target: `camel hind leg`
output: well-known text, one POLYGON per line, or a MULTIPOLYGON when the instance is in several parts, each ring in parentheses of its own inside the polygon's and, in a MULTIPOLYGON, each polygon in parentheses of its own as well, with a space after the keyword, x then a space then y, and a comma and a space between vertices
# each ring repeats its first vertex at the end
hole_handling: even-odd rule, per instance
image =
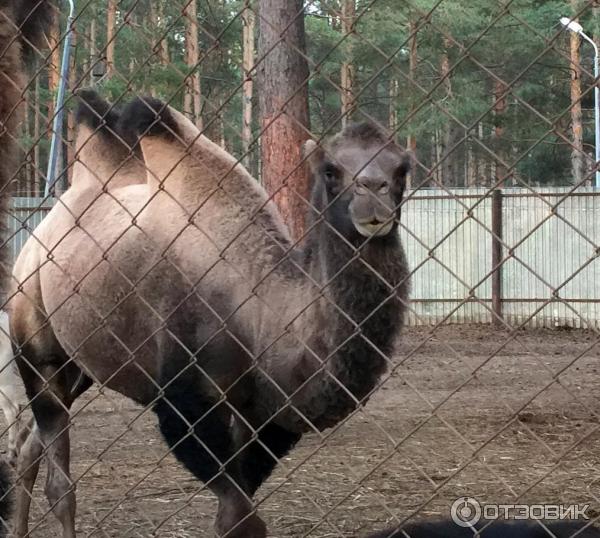
POLYGON ((199 387, 203 384, 191 375, 184 375, 168 385, 163 398, 156 403, 154 410, 158 417, 161 431, 177 459, 181 462, 218 497, 219 505, 215 528, 219 537, 236 538, 266 538, 266 526, 256 514, 249 498, 244 491, 246 487, 242 480, 238 464, 226 466, 222 465, 234 455, 234 445, 229 426, 230 415, 226 404, 207 399, 199 387))
POLYGON ((18 364, 26 391, 31 404, 36 426, 30 434, 23 448, 19 463, 19 470, 22 474, 22 485, 17 496, 17 536, 26 535, 31 491, 36 479, 40 456, 42 452, 47 461, 47 476, 45 492, 52 511, 62 525, 63 538, 75 538, 75 488, 70 475, 70 463, 69 410, 76 396, 71 390, 80 377, 80 369, 70 361, 53 337, 43 338, 39 335, 21 347, 18 364))

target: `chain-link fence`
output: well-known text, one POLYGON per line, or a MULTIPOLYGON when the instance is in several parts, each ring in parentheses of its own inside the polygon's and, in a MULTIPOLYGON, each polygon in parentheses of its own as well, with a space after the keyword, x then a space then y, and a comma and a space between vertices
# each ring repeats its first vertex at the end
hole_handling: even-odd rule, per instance
POLYGON ((0 515, 10 536, 178 537, 219 535, 232 538, 365 536, 389 527, 381 536, 470 536, 489 523, 482 536, 588 536, 598 516, 598 330, 600 323, 598 108, 597 48, 600 37, 600 5, 595 0, 206 0, 77 0, 74 6, 40 0, 0 3, 1 175, 10 221, 3 243, 11 273, 4 308, 0 398, 7 421, 1 437, 14 472, 3 498, 14 500, 13 514, 0 505, 0 515), (543 520, 505 529, 495 518, 508 513, 509 518, 543 520), (442 517, 441 528, 417 527, 442 517), (576 521, 561 528, 557 516, 576 521))

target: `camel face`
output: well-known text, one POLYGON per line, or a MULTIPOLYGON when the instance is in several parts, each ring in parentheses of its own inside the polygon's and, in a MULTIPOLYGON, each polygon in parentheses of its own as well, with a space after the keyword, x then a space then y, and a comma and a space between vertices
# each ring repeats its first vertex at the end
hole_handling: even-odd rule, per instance
POLYGON ((347 128, 322 149, 309 141, 304 149, 311 152, 310 163, 316 180, 324 183, 329 205, 327 220, 347 239, 364 241, 364 237, 371 238, 383 238, 396 231, 406 176, 410 166, 410 159, 401 149, 391 142, 387 136, 372 125, 358 124, 347 128))

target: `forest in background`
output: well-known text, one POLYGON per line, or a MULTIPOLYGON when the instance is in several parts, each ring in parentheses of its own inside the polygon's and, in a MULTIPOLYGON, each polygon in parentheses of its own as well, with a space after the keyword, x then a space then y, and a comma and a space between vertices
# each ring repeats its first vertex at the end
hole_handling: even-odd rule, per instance
MULTIPOLYGON (((590 184, 594 150, 592 48, 575 34, 560 31, 559 17, 575 15, 586 31, 600 43, 600 2, 588 0, 321 0, 280 2, 280 9, 289 11, 290 20, 303 17, 305 37, 288 44, 308 66, 308 131, 319 137, 339 130, 346 118, 374 120, 396 132, 397 141, 415 152, 418 165, 412 179, 413 187, 437 186, 456 187, 502 184, 536 186, 590 184)), ((260 50, 261 12, 274 0, 77 0, 68 90, 91 85, 115 103, 139 93, 160 97, 188 115, 212 139, 243 160, 256 177, 261 177, 261 114, 277 90, 256 76, 265 56, 260 50)), ((26 116, 21 137, 24 158, 15 189, 18 195, 39 195, 43 190, 50 135, 49 123, 59 80, 60 55, 66 24, 67 2, 58 3, 56 23, 48 30, 48 49, 39 51, 36 68, 26 91, 26 116)), ((63 170, 72 157, 73 99, 68 99, 61 166, 63 170)), ((280 65, 284 77, 291 65, 280 65)))

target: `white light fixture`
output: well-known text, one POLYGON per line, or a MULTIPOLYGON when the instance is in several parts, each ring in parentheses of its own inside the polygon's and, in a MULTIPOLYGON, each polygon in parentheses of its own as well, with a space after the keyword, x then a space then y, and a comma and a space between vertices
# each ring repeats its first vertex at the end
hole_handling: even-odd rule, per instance
POLYGON ((567 17, 562 17, 560 20, 561 24, 566 28, 571 31, 579 34, 583 32, 583 27, 576 21, 572 20, 567 17))

